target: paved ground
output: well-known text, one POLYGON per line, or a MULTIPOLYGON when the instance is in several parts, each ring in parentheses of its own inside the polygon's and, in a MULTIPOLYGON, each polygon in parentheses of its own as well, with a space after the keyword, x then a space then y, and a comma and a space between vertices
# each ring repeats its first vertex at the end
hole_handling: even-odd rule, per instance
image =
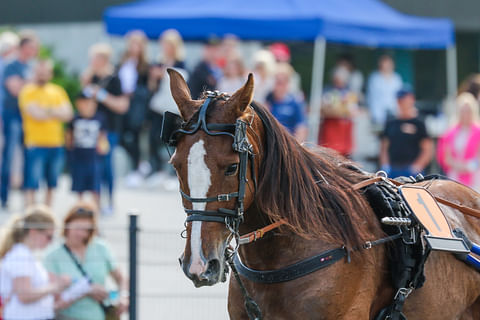
MULTIPOLYGON (((128 268, 128 213, 133 210, 140 212, 139 223, 141 229, 139 237, 139 294, 138 319, 144 320, 157 319, 220 319, 227 319, 226 305, 227 285, 223 284, 206 288, 194 288, 193 284, 185 277, 178 264, 178 258, 183 250, 184 241, 180 236, 185 216, 181 206, 180 197, 177 191, 167 191, 161 188, 151 189, 142 188, 136 189, 128 189, 120 186, 116 195, 116 213, 110 217, 101 217, 100 224, 102 234, 110 244, 122 268, 127 272, 128 268)), ((76 198, 69 192, 70 181, 67 177, 63 177, 60 182, 59 189, 56 195, 53 208, 60 219, 75 202, 76 198)), ((20 192, 13 192, 11 199, 11 212, 18 212, 22 209, 23 203, 20 192)), ((11 214, 3 212, 0 216, 0 221, 5 221, 11 214)))

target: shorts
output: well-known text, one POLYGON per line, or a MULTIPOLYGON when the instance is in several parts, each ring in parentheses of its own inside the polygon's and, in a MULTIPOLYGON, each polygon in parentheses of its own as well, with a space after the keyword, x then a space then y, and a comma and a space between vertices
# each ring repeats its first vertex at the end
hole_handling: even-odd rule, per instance
POLYGON ((73 160, 71 164, 72 186, 72 191, 77 192, 81 192, 90 191, 100 193, 101 177, 102 172, 101 169, 101 162, 99 157, 94 160, 89 160, 83 161, 73 160))
POLYGON ((25 150, 25 166, 24 189, 37 190, 41 181, 45 180, 49 189, 57 187, 57 180, 63 169, 64 161, 64 147, 27 147, 25 150))

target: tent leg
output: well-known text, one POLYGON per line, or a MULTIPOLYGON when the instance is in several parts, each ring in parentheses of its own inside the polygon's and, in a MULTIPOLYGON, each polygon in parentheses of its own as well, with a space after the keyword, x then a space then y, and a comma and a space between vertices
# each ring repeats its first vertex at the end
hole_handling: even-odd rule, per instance
POLYGON ((457 92, 457 57, 456 44, 447 48, 446 55, 447 78, 447 94, 449 98, 455 97, 457 92))
POLYGON ((446 55, 446 64, 447 86, 447 90, 446 109, 445 111, 448 117, 453 116, 455 112, 454 107, 455 109, 455 104, 454 100, 456 96, 457 92, 457 58, 456 45, 452 45, 447 48, 446 55))
POLYGON ((313 64, 310 99, 310 111, 308 116, 309 130, 309 137, 308 141, 312 143, 317 144, 318 135, 320 123, 320 118, 321 100, 323 88, 323 81, 325 64, 326 44, 325 38, 320 36, 315 39, 314 48, 313 64))

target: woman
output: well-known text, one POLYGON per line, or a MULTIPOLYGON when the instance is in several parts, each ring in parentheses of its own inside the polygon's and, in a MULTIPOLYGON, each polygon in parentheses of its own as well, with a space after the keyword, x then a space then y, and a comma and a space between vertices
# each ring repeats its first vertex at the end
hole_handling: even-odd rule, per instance
POLYGON ((104 242, 96 237, 97 227, 97 213, 94 205, 84 202, 79 202, 69 211, 64 220, 63 236, 65 241, 55 246, 47 255, 45 261, 46 268, 53 274, 66 274, 70 276, 74 284, 86 280, 91 284, 86 294, 73 300, 63 301, 56 319, 93 320, 105 320, 105 315, 103 307, 109 295, 105 287, 106 277, 111 275, 118 286, 120 296, 117 306, 117 312, 122 313, 128 309, 128 299, 127 282, 115 262, 109 249, 104 242))
POLYGON ((2 261, 0 269, 0 282, 3 306, 3 319, 41 320, 54 319, 54 297, 71 284, 68 277, 61 276, 57 277, 50 277, 46 270, 36 258, 33 252, 45 248, 52 239, 54 231, 54 219, 49 208, 43 205, 38 205, 29 208, 24 216, 14 218, 9 225, 0 244, 0 257, 2 261))
POLYGON ((182 74, 187 81, 188 79, 188 74, 185 68, 184 59, 184 44, 180 34, 175 29, 170 29, 163 32, 160 37, 159 43, 163 53, 159 63, 152 66, 150 72, 149 87, 152 92, 155 92, 150 103, 150 111, 149 119, 151 124, 150 129, 150 162, 152 170, 152 174, 148 179, 146 184, 152 187, 157 186, 162 182, 162 176, 159 171, 164 169, 167 159, 162 152, 164 150, 160 138, 161 125, 164 111, 169 111, 174 113, 178 113, 177 107, 172 97, 170 90, 170 83, 168 73, 166 72, 167 68, 174 68, 182 74))
POLYGON ((458 96, 456 101, 458 113, 458 119, 455 125, 441 137, 438 144, 437 153, 439 163, 445 171, 447 176, 479 191, 480 191, 480 170, 479 166, 480 154, 480 136, 479 113, 479 106, 475 97, 471 93, 465 92, 458 96))
POLYGON ((235 93, 238 88, 242 87, 245 81, 246 77, 246 73, 243 61, 239 56, 233 56, 226 59, 223 76, 220 80, 218 84, 218 91, 225 92, 231 94, 235 93))
POLYGON ((143 31, 136 30, 129 32, 126 36, 127 48, 121 60, 118 70, 118 75, 120 79, 123 93, 129 97, 130 104, 128 112, 123 116, 123 126, 122 130, 121 143, 130 156, 133 171, 127 177, 127 183, 133 186, 137 183, 141 177, 139 172, 140 156, 139 139, 141 130, 145 121, 148 104, 151 95, 147 85, 148 80, 149 66, 147 56, 147 39, 143 31))
POLYGON ((90 65, 84 73, 81 80, 83 88, 82 93, 88 98, 94 98, 98 103, 98 112, 102 114, 106 119, 107 123, 107 136, 110 147, 109 151, 103 158, 103 167, 102 182, 107 186, 109 194, 109 206, 105 207, 102 213, 109 214, 113 213, 113 196, 114 178, 112 154, 114 149, 118 143, 122 122, 121 115, 126 113, 129 107, 129 97, 123 94, 121 83, 119 78, 115 75, 113 66, 110 61, 111 60, 112 50, 108 44, 102 43, 97 43, 89 49, 90 65))
POLYGON ((294 71, 290 64, 286 63, 278 63, 275 75, 275 80, 273 90, 266 98, 266 104, 272 113, 279 122, 301 143, 305 141, 308 133, 306 123, 304 112, 304 104, 296 98, 294 94, 291 93, 291 81, 294 71))

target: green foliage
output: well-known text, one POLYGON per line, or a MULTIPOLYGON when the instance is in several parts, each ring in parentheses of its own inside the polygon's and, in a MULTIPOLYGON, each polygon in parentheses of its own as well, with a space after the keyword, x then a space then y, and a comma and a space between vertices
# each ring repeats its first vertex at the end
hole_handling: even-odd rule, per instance
POLYGON ((54 55, 54 50, 50 47, 43 46, 40 48, 39 57, 42 58, 47 59, 52 59, 54 63, 54 74, 52 82, 60 86, 65 89, 70 99, 73 103, 74 99, 78 94, 81 90, 81 86, 78 74, 74 73, 68 73, 66 67, 65 62, 55 58, 54 55))

